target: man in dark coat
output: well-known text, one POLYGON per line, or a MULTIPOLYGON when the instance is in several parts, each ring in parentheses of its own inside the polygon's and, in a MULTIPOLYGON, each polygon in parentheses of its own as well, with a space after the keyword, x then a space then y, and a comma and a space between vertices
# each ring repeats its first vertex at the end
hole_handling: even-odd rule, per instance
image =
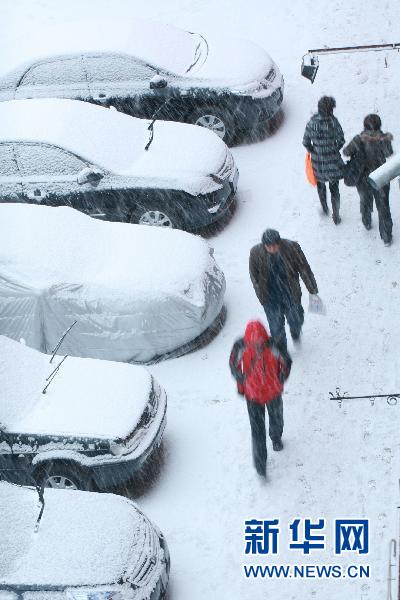
POLYGON ((332 112, 336 105, 335 98, 324 96, 318 101, 318 113, 314 114, 307 124, 303 139, 303 144, 311 155, 312 163, 317 185, 317 189, 322 208, 325 214, 329 214, 327 199, 326 181, 328 182, 331 195, 332 211, 333 220, 336 225, 340 223, 341 219, 339 215, 340 204, 339 181, 343 176, 343 161, 339 152, 345 142, 342 127, 332 112))
POLYGON ((392 240, 392 221, 389 200, 390 183, 379 190, 375 190, 370 184, 367 179, 370 173, 386 162, 386 158, 393 154, 392 143, 393 137, 391 133, 383 133, 381 130, 381 120, 379 116, 375 114, 368 114, 364 120, 364 129, 360 134, 355 136, 347 146, 343 149, 343 155, 350 156, 361 153, 364 157, 365 163, 365 170, 357 186, 357 188, 360 198, 360 210, 362 217, 362 222, 367 230, 371 230, 371 216, 373 208, 373 203, 374 197, 378 214, 380 235, 386 246, 390 245, 392 240))
POLYGON ((251 249, 249 261, 249 267, 250 277, 256 294, 266 313, 272 337, 286 349, 287 343, 285 329, 285 316, 288 323, 292 338, 295 342, 299 340, 304 319, 304 312, 301 302, 301 291, 299 277, 301 277, 310 294, 318 294, 318 287, 313 273, 301 248, 297 242, 280 238, 279 231, 268 229, 262 234, 262 242, 251 249))

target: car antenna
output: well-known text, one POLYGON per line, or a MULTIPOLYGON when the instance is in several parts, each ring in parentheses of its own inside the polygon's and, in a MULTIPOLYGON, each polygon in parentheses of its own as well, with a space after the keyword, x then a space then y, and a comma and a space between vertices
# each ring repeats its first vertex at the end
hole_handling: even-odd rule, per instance
POLYGON ((65 355, 64 357, 52 372, 46 379, 47 383, 48 382, 44 389, 42 390, 42 394, 46 394, 47 390, 50 385, 52 381, 55 377, 62 364, 66 359, 68 356, 69 355, 65 355))
POLYGON ((52 355, 50 360, 49 363, 51 364, 54 358, 54 357, 61 345, 66 336, 72 328, 77 322, 77 320, 75 320, 69 328, 64 332, 59 341, 55 347, 52 351, 52 355))
POLYGON ((148 142, 145 147, 146 152, 148 150, 153 140, 154 134, 154 126, 155 122, 157 119, 157 115, 160 111, 162 109, 170 102, 171 98, 172 97, 170 97, 153 113, 151 122, 148 127, 148 129, 150 132, 150 137, 148 142))

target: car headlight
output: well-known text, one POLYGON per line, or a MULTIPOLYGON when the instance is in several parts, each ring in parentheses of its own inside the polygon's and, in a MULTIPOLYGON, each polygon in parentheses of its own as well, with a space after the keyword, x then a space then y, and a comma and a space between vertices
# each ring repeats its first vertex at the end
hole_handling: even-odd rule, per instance
POLYGON ((153 380, 154 392, 157 397, 161 396, 162 390, 160 385, 156 379, 154 377, 153 380))
POLYGON ((212 174, 211 177, 214 182, 219 185, 223 185, 224 184, 224 180, 222 178, 215 174, 212 174))
POLYGON ((233 93, 241 95, 247 95, 256 94, 265 90, 269 88, 273 83, 277 76, 277 68, 272 66, 267 74, 262 80, 251 86, 249 86, 243 89, 233 90, 232 89, 233 93))
POLYGON ((93 588, 95 589, 70 589, 66 591, 66 595, 69 600, 123 600, 127 596, 123 596, 120 590, 104 590, 93 588))
POLYGON ((118 444, 114 442, 111 442, 110 445, 110 452, 115 456, 120 456, 125 452, 126 448, 122 444, 118 444))
POLYGON ((272 83, 275 80, 276 76, 276 70, 273 66, 268 73, 264 80, 264 82, 268 83, 272 83))

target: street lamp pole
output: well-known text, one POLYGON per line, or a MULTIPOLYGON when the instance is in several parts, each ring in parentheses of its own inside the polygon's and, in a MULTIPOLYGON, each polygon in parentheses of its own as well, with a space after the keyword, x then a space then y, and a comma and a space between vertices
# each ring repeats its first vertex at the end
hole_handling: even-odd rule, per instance
POLYGON ((356 52, 377 51, 400 50, 400 43, 391 43, 389 44, 376 44, 352 46, 336 47, 329 48, 329 47, 313 49, 308 50, 302 59, 301 74, 313 83, 315 79, 319 66, 318 56, 323 55, 330 54, 349 53, 356 52))

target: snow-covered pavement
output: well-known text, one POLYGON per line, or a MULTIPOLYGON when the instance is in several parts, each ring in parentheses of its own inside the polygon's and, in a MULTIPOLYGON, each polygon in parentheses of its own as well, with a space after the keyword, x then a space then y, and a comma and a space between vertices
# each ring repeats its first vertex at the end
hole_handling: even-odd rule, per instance
MULTIPOLYGON (((377 600, 386 596, 390 538, 398 536, 399 418, 400 404, 391 407, 382 399, 371 406, 368 400, 345 401, 341 408, 328 395, 337 387, 354 395, 400 392, 398 370, 400 278, 400 220, 398 182, 392 184, 391 203, 394 226, 394 244, 388 249, 380 242, 375 211, 372 230, 366 233, 361 224, 356 190, 342 186, 342 224, 337 227, 320 213, 316 191, 307 184, 304 174, 305 151, 301 144, 304 127, 322 94, 333 94, 337 102, 336 114, 348 140, 361 130, 363 117, 370 112, 380 112, 384 129, 393 132, 395 152, 400 150, 400 128, 398 119, 400 58, 398 53, 366 53, 323 57, 314 86, 300 76, 301 57, 309 48, 397 41, 400 6, 397 1, 360 0, 294 1, 250 0, 246 3, 205 0, 154 0, 144 3, 137 0, 113 0, 113 16, 136 15, 156 18, 196 31, 241 35, 264 46, 279 66, 285 78, 284 121, 277 133, 261 142, 232 149, 240 171, 238 210, 226 229, 210 240, 227 280, 227 324, 211 345, 193 354, 150 368, 169 395, 168 425, 165 436, 166 462, 158 479, 138 503, 165 533, 170 548, 172 566, 169 598, 176 600, 265 600, 335 600, 342 598, 377 600), (278 228, 282 236, 299 241, 311 265, 328 310, 326 318, 306 313, 302 346, 292 352, 294 363, 284 398, 285 424, 283 453, 275 454, 269 446, 268 483, 260 482, 251 464, 249 424, 245 404, 236 394, 228 366, 229 349, 249 318, 264 316, 248 277, 248 253, 266 227, 278 228), (287 550, 285 536, 278 556, 267 560, 279 564, 310 563, 371 564, 371 579, 246 581, 241 564, 251 562, 244 554, 243 521, 250 518, 280 519, 283 530, 295 518, 327 519, 328 549, 305 557, 298 551, 287 550), (331 526, 333 518, 371 519, 370 555, 366 558, 333 556, 331 526)), ((5 43, 21 16, 39 30, 56 19, 91 18, 107 15, 111 5, 107 0, 58 2, 49 0, 3 0, 10 24, 5 43)))

